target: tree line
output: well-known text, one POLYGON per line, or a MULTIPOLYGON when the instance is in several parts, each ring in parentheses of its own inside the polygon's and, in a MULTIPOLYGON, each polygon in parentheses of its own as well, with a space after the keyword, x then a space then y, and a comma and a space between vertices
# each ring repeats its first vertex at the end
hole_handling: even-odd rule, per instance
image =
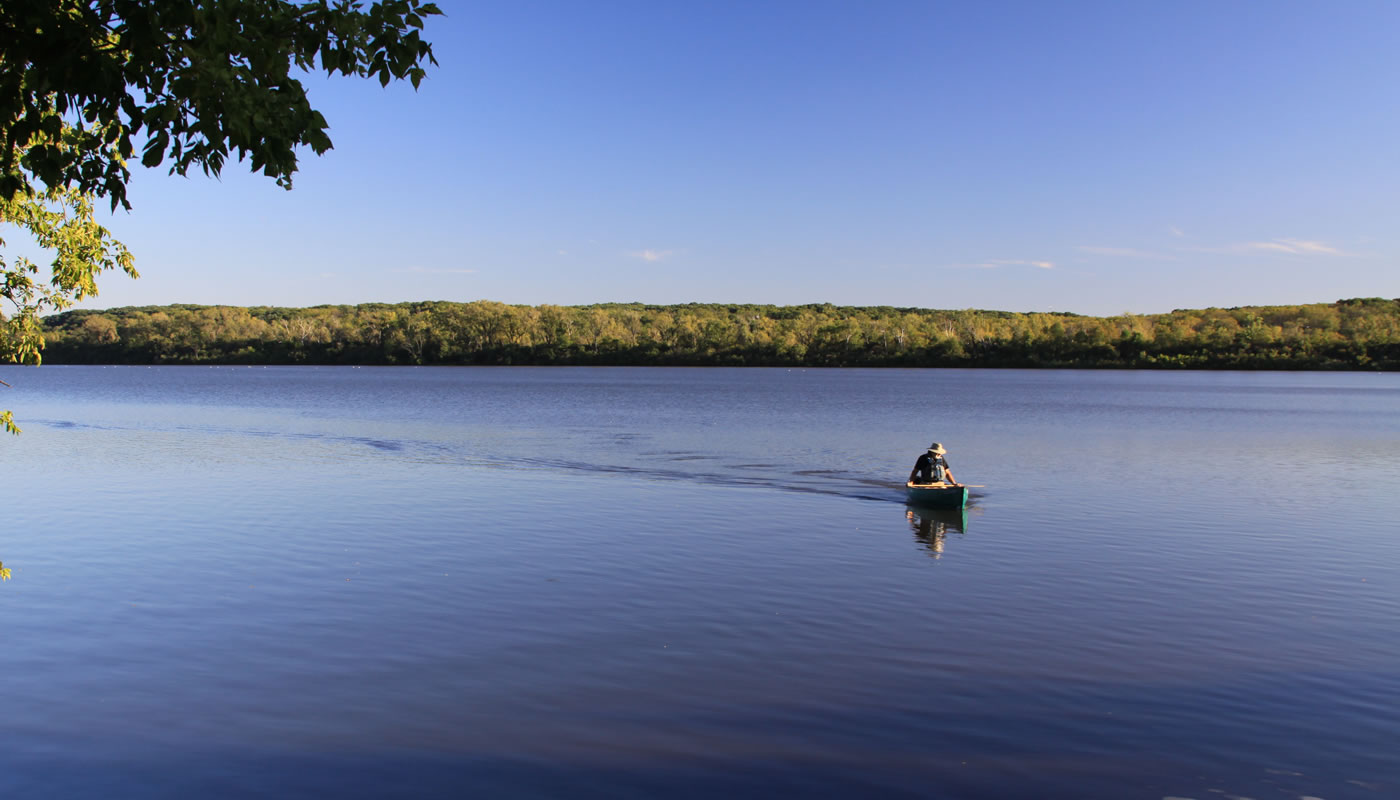
POLYGON ((530 365, 590 365, 1179 368, 1392 370, 1400 367, 1400 299, 1360 298, 1322 304, 1177 310, 1160 314, 1096 317, 1073 314, 813 305, 785 306, 734 304, 526 306, 490 302, 426 302, 297 308, 178 305, 66 311, 43 319, 49 363, 181 364, 530 365))

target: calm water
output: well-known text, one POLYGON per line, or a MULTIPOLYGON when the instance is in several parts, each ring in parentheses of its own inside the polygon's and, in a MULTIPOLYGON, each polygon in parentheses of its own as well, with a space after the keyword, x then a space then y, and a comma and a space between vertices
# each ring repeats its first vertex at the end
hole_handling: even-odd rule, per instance
POLYGON ((0 783, 14 796, 79 798, 302 797, 678 797, 1393 798, 1400 788, 1400 375, 856 370, 181 368, 48 367, 4 370, 0 407, 13 409, 26 434, 0 440, 5 497, 0 556, 15 577, 0 587, 0 783), (965 516, 906 508, 900 488, 915 457, 934 438, 946 444, 955 474, 978 488, 965 516))

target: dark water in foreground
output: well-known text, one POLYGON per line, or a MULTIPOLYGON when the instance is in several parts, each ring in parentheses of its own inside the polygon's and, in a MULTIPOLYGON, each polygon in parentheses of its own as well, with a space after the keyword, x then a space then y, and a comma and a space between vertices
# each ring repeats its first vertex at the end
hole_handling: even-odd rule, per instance
POLYGON ((0 786, 21 797, 684 797, 1391 798, 1400 791, 1400 375, 856 370, 164 368, 48 367, 7 371, 0 406, 13 409, 26 434, 0 442, 5 498, 0 557, 15 576, 0 587, 0 786), (935 438, 947 444, 956 474, 979 488, 965 517, 907 509, 898 488, 919 450, 935 438))

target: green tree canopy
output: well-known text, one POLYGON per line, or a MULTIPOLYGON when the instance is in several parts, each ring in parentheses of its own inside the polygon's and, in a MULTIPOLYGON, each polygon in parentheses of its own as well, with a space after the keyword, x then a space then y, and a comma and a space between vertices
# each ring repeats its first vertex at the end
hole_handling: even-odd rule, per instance
MULTIPOLYGON (((319 155, 332 147, 326 119, 311 106, 299 76, 314 71, 377 79, 382 85, 405 78, 417 88, 434 58, 430 44, 419 36, 426 17, 442 13, 434 4, 414 0, 385 0, 368 4, 346 0, 5 0, 0 18, 0 249, 14 228, 54 255, 46 281, 34 260, 0 253, 0 312, 0 361, 38 363, 45 341, 39 317, 97 293, 96 276, 104 270, 119 269, 135 277, 131 253, 94 219, 94 198, 107 198, 112 208, 127 207, 128 164, 140 147, 142 164, 154 168, 169 159, 171 173, 184 175, 193 167, 217 176, 231 155, 290 189, 300 145, 319 155)), ((0 412, 0 429, 18 433, 9 412, 0 412)))
MULTIPOLYGON (((92 198, 75 189, 55 188, 34 196, 21 191, 0 199, 0 225, 15 227, 29 236, 40 247, 53 253, 48 282, 40 279, 40 265, 25 256, 8 257, 0 250, 0 297, 9 302, 9 308, 0 308, 0 361, 39 364, 45 340, 41 316, 97 294, 96 277, 102 271, 119 269, 137 278, 130 252, 95 220, 92 198)), ((0 430, 18 434, 10 411, 0 411, 0 430)), ((0 249, 7 242, 0 238, 0 249)))
POLYGON ((143 165, 156 167, 169 157, 171 173, 186 174, 193 166, 217 176, 230 154, 289 188, 297 166, 296 147, 306 145, 319 155, 332 147, 325 118, 311 106, 298 75, 315 70, 377 79, 382 84, 405 77, 416 87, 424 76, 424 63, 435 63, 430 44, 419 36, 425 17, 441 13, 434 4, 411 0, 386 0, 368 5, 347 0, 6 0, 0 25, 0 197, 66 187, 127 207, 128 162, 141 146, 143 165))

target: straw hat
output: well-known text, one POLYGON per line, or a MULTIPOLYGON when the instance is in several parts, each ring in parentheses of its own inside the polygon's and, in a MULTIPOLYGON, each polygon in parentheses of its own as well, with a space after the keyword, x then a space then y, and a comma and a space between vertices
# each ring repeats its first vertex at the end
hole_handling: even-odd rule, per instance
POLYGON ((943 455, 947 452, 941 444, 937 442, 933 442, 928 448, 929 452, 938 455, 943 455))

